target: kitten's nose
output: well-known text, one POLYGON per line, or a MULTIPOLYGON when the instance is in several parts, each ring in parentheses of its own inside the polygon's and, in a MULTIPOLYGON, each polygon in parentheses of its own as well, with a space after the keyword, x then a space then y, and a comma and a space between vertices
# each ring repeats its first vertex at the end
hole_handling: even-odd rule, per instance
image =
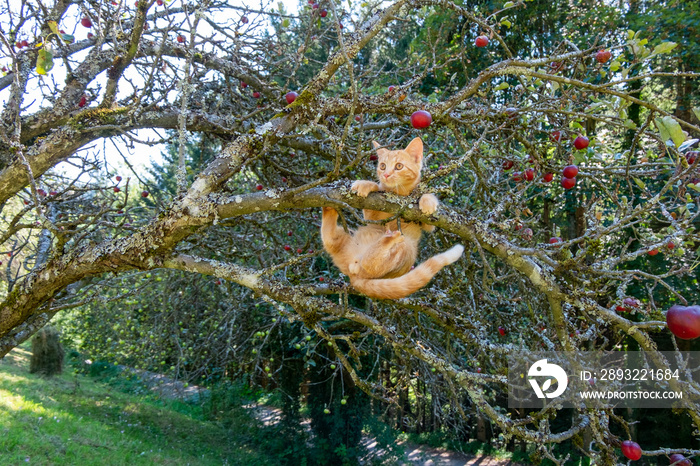
POLYGON ((388 179, 388 177, 391 175, 388 173, 384 173, 384 177, 388 179))

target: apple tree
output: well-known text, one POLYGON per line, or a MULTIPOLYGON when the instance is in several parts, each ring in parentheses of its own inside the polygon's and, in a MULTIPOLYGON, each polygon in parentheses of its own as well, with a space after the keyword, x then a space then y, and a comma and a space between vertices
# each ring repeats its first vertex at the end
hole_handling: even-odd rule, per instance
MULTIPOLYGON (((532 2, 502 2, 487 11, 445 0, 352 4, 330 2, 304 6, 294 16, 281 9, 243 7, 228 1, 40 2, 26 0, 0 6, 3 116, 0 133, 0 249, 3 271, 0 292, 0 354, 4 355, 58 314, 70 310, 111 336, 92 343, 109 357, 133 359, 147 353, 149 367, 202 377, 209 362, 230 372, 255 370, 268 379, 288 361, 317 367, 404 413, 406 422, 454 423, 477 417, 505 436, 532 444, 536 457, 565 461, 555 446, 570 440, 598 463, 614 463, 626 438, 637 435, 629 420, 613 410, 578 410, 570 416, 556 410, 510 414, 504 407, 506 356, 513 351, 636 348, 651 352, 693 347, 670 336, 664 313, 672 304, 697 305, 698 175, 698 101, 694 113, 679 115, 656 88, 667 78, 697 79, 695 71, 673 68, 677 44, 624 28, 603 38, 576 33, 543 47, 521 40, 521 20, 532 15, 532 2), (397 301, 371 301, 353 290, 321 250, 318 213, 323 205, 337 208, 349 228, 362 223, 361 208, 391 212, 404 221, 422 221, 438 228, 421 243, 420 260, 459 242, 467 247, 466 257, 441 272, 424 291, 397 301), (418 135, 427 144, 423 181, 414 195, 399 197, 377 192, 363 199, 349 191, 351 179, 374 179, 371 140, 397 149, 418 135), (172 163, 159 165, 172 176, 156 176, 139 167, 158 143, 170 143, 172 163), (435 215, 423 215, 414 202, 424 192, 434 192, 444 201, 435 215), (431 401, 441 420, 410 412, 409 397, 418 394, 431 401), (430 124, 410 124, 415 111, 430 114, 430 124), (120 165, 105 156, 108 151, 123 159, 120 165)), ((685 445, 642 444, 643 455, 698 453, 685 445)), ((700 428, 700 411, 694 400, 684 400, 683 418, 700 428)))

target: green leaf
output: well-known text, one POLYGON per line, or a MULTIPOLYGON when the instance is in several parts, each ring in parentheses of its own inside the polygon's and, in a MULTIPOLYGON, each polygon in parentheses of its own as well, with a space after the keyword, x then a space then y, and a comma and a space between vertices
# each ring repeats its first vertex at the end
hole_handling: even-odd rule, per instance
POLYGON ((646 187, 644 182, 638 178, 634 177, 633 178, 634 181, 640 189, 644 190, 645 188, 646 187))
POLYGON ((52 20, 53 21, 48 21, 48 25, 50 29, 54 34, 59 35, 60 33, 57 24, 57 22, 52 20))
POLYGON ((286 18, 281 22, 281 27, 284 28, 285 28, 289 27, 290 23, 290 20, 286 18))
POLYGON ((686 134, 683 131, 679 123, 670 116, 660 118, 656 118, 655 122, 663 140, 665 142, 671 139, 676 147, 680 147, 686 138, 686 134))
POLYGON ((697 185, 692 183, 689 183, 687 186, 692 189, 698 192, 700 192, 700 186, 697 185))
POLYGON ((72 44, 75 40, 74 36, 69 34, 62 33, 58 35, 63 41, 69 44, 72 44))
POLYGON ((664 42, 658 45, 654 48, 653 53, 654 55, 659 54, 663 54, 668 53, 672 50, 677 46, 677 43, 668 41, 669 42, 664 42))
POLYGON ((507 28, 511 28, 512 26, 512 24, 508 19, 504 18, 502 20, 501 18, 500 24, 506 26, 507 28))
POLYGON ((692 109, 697 119, 698 118, 700 121, 700 107, 695 107, 692 109))
POLYGON ((44 47, 39 51, 37 60, 36 69, 38 74, 44 75, 53 68, 53 54, 48 50, 44 47))
POLYGON ((507 89, 511 86, 506 82, 504 82, 495 87, 494 88, 493 90, 496 91, 507 89))
POLYGON ((612 62, 610 66, 610 71, 615 72, 616 72, 620 69, 621 65, 622 64, 618 61, 616 60, 612 62))
POLYGON ((514 2, 510 1, 509 1, 507 2, 503 5, 503 7, 504 9, 509 8, 513 6, 514 6, 514 2))

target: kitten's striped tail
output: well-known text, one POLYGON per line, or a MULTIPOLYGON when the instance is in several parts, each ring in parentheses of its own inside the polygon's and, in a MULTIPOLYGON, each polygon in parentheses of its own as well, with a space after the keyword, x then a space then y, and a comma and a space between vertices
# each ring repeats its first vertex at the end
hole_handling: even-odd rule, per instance
POLYGON ((445 266, 454 262, 460 258, 464 250, 463 245, 457 245, 440 254, 434 256, 419 265, 404 275, 399 277, 387 279, 364 279, 351 277, 351 285, 357 290, 371 298, 382 299, 399 299, 408 296, 417 291, 428 283, 432 278, 436 274, 445 266))

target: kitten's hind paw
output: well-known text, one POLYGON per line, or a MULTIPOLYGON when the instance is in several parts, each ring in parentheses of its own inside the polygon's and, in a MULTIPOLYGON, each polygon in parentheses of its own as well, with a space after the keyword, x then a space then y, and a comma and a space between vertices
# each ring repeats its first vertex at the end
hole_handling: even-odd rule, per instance
POLYGON ((402 242, 404 241, 404 237, 402 233, 399 231, 394 231, 388 230, 385 234, 383 240, 386 244, 390 244, 402 242))

